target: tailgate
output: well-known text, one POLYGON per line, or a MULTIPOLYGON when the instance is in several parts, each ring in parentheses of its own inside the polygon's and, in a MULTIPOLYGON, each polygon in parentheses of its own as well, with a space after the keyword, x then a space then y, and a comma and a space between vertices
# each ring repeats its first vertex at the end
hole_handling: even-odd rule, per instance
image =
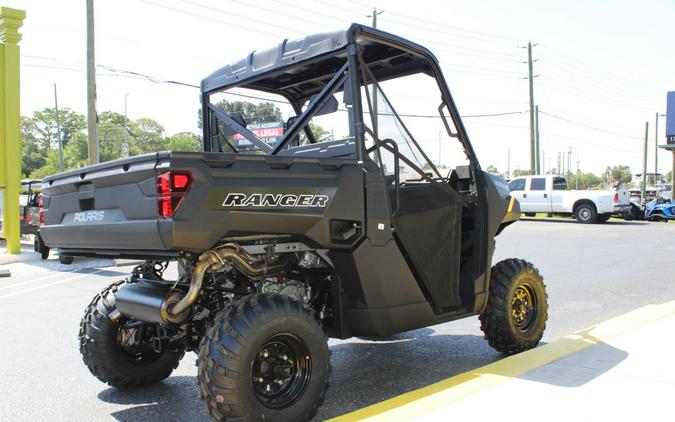
POLYGON ((44 225, 39 229, 46 246, 73 249, 115 249, 160 250, 165 249, 160 233, 160 225, 157 214, 156 189, 156 165, 165 153, 152 153, 99 164, 45 178, 41 189, 44 212, 44 225))
POLYGON ((630 204, 630 192, 627 190, 617 190, 616 192, 618 196, 618 201, 614 204, 620 206, 625 206, 630 204))

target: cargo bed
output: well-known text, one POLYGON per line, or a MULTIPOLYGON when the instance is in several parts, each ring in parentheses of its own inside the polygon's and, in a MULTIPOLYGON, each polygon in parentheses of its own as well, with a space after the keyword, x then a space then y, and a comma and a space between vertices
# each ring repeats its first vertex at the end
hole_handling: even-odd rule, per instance
POLYGON ((74 255, 122 257, 175 256, 178 251, 200 252, 211 248, 225 236, 236 236, 238 232, 268 234, 274 234, 281 230, 285 234, 296 234, 314 244, 333 245, 327 220, 321 218, 327 214, 346 215, 355 221, 363 220, 364 210, 348 199, 352 195, 363 195, 363 177, 354 159, 329 157, 323 158, 192 152, 157 152, 99 164, 45 178, 42 185, 44 224, 39 230, 46 244, 74 255), (167 200, 176 207, 174 215, 161 215, 163 194, 158 196, 161 175, 166 173, 177 174, 181 179, 190 178, 190 183, 178 197, 167 200), (318 206, 296 208, 288 203, 265 206, 246 207, 236 201, 226 205, 228 195, 236 200, 238 195, 251 195, 269 200, 287 197, 313 202, 318 206), (286 224, 271 223, 270 214, 286 219, 286 224))

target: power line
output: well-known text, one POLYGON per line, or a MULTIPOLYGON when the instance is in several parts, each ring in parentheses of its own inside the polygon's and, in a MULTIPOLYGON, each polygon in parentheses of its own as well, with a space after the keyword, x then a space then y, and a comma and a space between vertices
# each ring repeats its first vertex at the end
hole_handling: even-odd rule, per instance
POLYGON ((583 91, 575 87, 571 87, 573 91, 570 91, 554 84, 551 84, 546 80, 539 82, 538 86, 542 86, 568 94, 574 97, 581 98, 592 101, 597 103, 610 105, 615 107, 620 103, 622 108, 642 112, 652 112, 652 109, 641 108, 627 105, 626 103, 622 103, 606 98, 606 97, 594 95, 594 96, 580 94, 580 92, 586 93, 586 91, 583 91))
POLYGON ((274 27, 299 34, 303 34, 303 32, 290 28, 272 23, 261 21, 256 20, 246 16, 235 13, 230 10, 227 11, 207 5, 192 1, 188 0, 178 0, 180 2, 199 7, 212 11, 230 16, 233 16, 251 21, 256 23, 274 27))
POLYGON ((241 25, 234 23, 199 14, 161 4, 148 0, 138 0, 144 3, 183 14, 226 25, 235 27, 246 30, 252 32, 264 34, 276 38, 285 38, 275 33, 268 32, 258 28, 252 28, 241 25))
POLYGON ((631 139, 635 139, 642 140, 642 138, 634 136, 628 135, 599 128, 580 122, 575 121, 573 120, 540 110, 540 113, 559 120, 563 121, 589 129, 613 135, 631 139))
MULTIPOLYGON (((445 28, 449 28, 454 30, 471 33, 479 35, 482 35, 494 38, 507 40, 522 43, 522 40, 501 35, 467 29, 465 28, 455 26, 415 17, 405 14, 398 13, 390 11, 390 14, 396 15, 406 19, 413 20, 427 24, 430 24, 445 28)), ((363 3, 353 0, 348 0, 349 2, 366 7, 370 7, 363 3)))
POLYGON ((663 90, 659 88, 647 85, 643 83, 627 78, 611 73, 606 70, 586 63, 573 57, 545 45, 542 45, 543 48, 548 50, 555 54, 556 54, 581 65, 589 69, 593 72, 599 73, 602 77, 606 78, 608 77, 618 79, 651 90, 655 92, 663 92, 663 90))
POLYGON ((651 101, 648 97, 635 95, 633 96, 610 90, 604 90, 596 84, 589 82, 572 78, 566 78, 562 75, 555 72, 551 72, 547 70, 546 73, 543 73, 542 78, 551 80, 564 86, 566 86, 572 89, 577 89, 586 94, 595 96, 615 102, 620 102, 624 101, 625 104, 635 104, 636 102, 640 102, 644 104, 654 104, 653 98, 651 101), (568 81, 575 83, 575 84, 568 83, 568 81))
POLYGON ((596 81, 595 79, 586 77, 577 73, 567 71, 569 70, 564 70, 565 74, 559 73, 548 68, 549 65, 545 65, 545 76, 552 75, 556 76, 564 82, 569 81, 577 83, 578 85, 582 85, 601 90, 603 93, 608 92, 613 95, 627 98, 633 101, 636 99, 643 101, 649 101, 648 98, 655 99, 657 94, 645 93, 644 91, 640 95, 636 92, 623 89, 617 87, 600 81, 596 81), (570 75, 579 75, 581 79, 577 79, 576 77, 570 77, 570 75))

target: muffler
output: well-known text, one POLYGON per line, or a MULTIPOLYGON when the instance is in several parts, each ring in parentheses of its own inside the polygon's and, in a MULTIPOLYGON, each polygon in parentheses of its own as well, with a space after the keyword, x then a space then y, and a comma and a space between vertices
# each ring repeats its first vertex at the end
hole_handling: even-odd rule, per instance
POLYGON ((235 244, 226 244, 215 249, 204 252, 200 257, 193 273, 189 289, 186 293, 172 289, 165 283, 149 280, 143 280, 123 285, 115 295, 116 307, 120 314, 132 319, 166 325, 181 325, 192 317, 192 306, 196 301, 201 291, 204 275, 208 270, 217 271, 224 269, 227 265, 231 265, 243 273, 253 278, 258 277, 283 270, 295 261, 295 256, 289 253, 275 262, 259 261, 235 244))
POLYGON ((116 307, 119 313, 131 319, 152 323, 158 323, 164 325, 179 325, 187 321, 191 316, 190 308, 183 312, 176 314, 172 314, 169 310, 184 298, 184 293, 176 290, 172 290, 167 284, 150 280, 141 280, 133 283, 128 283, 121 286, 115 295, 115 299, 116 307))

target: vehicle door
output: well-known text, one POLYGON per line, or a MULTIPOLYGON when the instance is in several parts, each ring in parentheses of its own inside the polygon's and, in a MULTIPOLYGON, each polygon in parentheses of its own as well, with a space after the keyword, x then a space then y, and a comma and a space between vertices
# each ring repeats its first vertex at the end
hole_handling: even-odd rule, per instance
POLYGON ((525 191, 526 183, 527 179, 523 178, 517 178, 509 182, 509 188, 511 192, 511 196, 515 198, 519 203, 521 212, 530 212, 529 208, 529 204, 525 196, 525 191))
POLYGON ((557 175, 552 178, 551 203, 551 208, 552 212, 571 212, 568 210, 566 211, 563 206, 564 194, 568 187, 566 179, 557 175))
POLYGON ((523 195, 527 195, 527 201, 529 205, 529 212, 550 212, 550 199, 547 188, 547 177, 533 177, 529 179, 528 189, 523 195))
MULTIPOLYGON (((367 132, 366 146, 369 160, 364 164, 381 172, 388 194, 393 234, 420 286, 436 313, 443 313, 468 305, 462 302, 460 280, 461 263, 463 259, 469 261, 474 245, 478 243, 473 241, 475 211, 466 208, 475 196, 475 175, 462 145, 457 138, 457 132, 449 116, 440 114, 445 104, 439 105, 440 93, 436 79, 422 72, 380 82, 375 86, 369 86, 362 91, 367 132), (468 227, 463 233, 463 224, 468 227)), ((466 288, 473 288, 473 279, 466 288)))

